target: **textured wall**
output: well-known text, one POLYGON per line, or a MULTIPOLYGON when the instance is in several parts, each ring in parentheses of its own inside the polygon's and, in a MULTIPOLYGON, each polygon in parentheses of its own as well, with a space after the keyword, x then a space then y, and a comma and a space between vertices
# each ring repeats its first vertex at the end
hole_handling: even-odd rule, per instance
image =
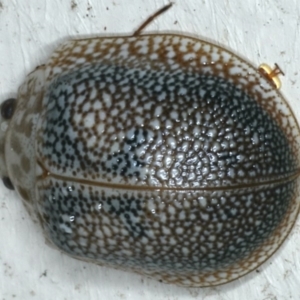
MULTIPOLYGON (((197 289, 187 289, 163 284, 137 275, 100 267, 74 260, 47 246, 40 230, 30 219, 15 193, 8 191, 0 183, 0 299, 73 299, 146 299, 166 300, 189 299, 254 299, 258 300, 277 299, 300 299, 300 219, 296 225, 288 240, 276 255, 255 272, 233 283, 215 288, 197 289)), ((71 37, 92 35, 131 34, 136 27, 152 13, 168 1, 114 0, 78 0, 70 1, 48 0, 42 1, 0 0, 0 101, 15 95, 18 87, 26 75, 38 65, 43 63, 60 42, 71 37)), ((234 0, 228 1, 188 0, 182 1, 178 0, 173 8, 150 25, 146 30, 151 32, 164 31, 190 33, 221 44, 233 50, 257 65, 264 61, 270 64, 277 62, 285 72, 282 91, 292 106, 298 119, 300 120, 300 76, 299 71, 300 49, 300 2, 296 0, 285 1, 273 0, 234 0)))

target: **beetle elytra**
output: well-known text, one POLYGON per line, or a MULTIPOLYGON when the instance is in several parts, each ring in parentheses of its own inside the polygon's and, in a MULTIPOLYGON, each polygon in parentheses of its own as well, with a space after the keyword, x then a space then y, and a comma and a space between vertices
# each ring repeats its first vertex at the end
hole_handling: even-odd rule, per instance
MULTIPOLYGON (((256 268, 275 252, 285 239, 295 222, 299 209, 299 126, 289 105, 278 90, 278 69, 270 70, 264 66, 258 69, 230 51, 206 41, 179 34, 141 34, 144 24, 131 36, 100 37, 65 41, 51 56, 48 61, 28 75, 19 89, 16 100, 10 99, 1 105, 0 173, 6 185, 15 187, 32 217, 40 222, 48 240, 59 249, 76 258, 145 274, 169 283, 187 286, 207 286, 225 283, 238 278, 256 268)), ((156 16, 170 7, 166 5, 156 16)))

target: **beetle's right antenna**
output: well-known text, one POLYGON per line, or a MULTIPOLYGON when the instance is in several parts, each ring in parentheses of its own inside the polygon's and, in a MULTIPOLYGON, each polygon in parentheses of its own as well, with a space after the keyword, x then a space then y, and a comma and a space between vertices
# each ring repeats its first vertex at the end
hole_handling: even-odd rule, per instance
POLYGON ((169 4, 163 7, 155 13, 148 18, 133 34, 133 36, 138 36, 146 26, 150 23, 157 17, 166 11, 171 7, 173 3, 169 3, 169 4))

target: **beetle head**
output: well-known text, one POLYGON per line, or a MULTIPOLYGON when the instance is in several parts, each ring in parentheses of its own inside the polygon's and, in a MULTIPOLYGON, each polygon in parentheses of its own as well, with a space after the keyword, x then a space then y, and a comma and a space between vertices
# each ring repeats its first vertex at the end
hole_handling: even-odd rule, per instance
POLYGON ((14 98, 9 98, 2 103, 0 107, 0 113, 1 111, 0 118, 0 175, 2 179, 5 186, 10 189, 13 189, 13 185, 10 180, 7 173, 5 158, 5 153, 4 149, 6 133, 11 119, 14 113, 16 106, 16 102, 18 101, 14 98))

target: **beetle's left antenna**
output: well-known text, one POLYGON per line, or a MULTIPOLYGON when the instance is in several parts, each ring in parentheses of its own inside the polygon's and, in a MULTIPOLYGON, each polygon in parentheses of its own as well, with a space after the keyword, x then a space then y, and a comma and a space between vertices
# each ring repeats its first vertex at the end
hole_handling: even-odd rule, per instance
POLYGON ((157 17, 169 9, 173 4, 172 2, 167 5, 163 7, 155 13, 148 18, 133 34, 133 36, 138 36, 146 26, 150 23, 157 17))

